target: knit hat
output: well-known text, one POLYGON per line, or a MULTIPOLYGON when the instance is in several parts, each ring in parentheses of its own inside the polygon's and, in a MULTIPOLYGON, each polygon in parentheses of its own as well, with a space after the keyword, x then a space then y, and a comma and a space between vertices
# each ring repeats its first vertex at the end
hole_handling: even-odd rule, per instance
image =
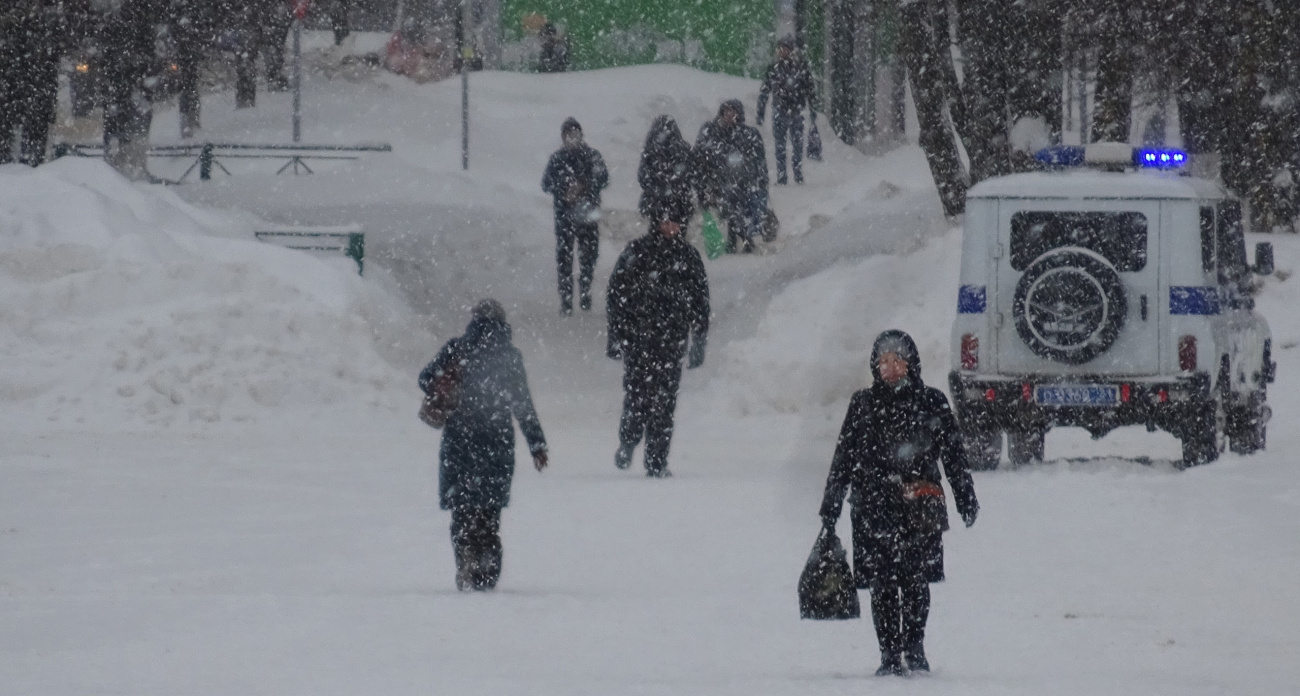
POLYGON ((505 310, 499 302, 490 298, 482 300, 476 304, 472 312, 473 319, 486 319, 502 323, 507 321, 505 310))
POLYGON ((561 133, 562 137, 573 131, 582 132, 582 128, 578 121, 574 117, 569 117, 564 122, 562 126, 561 133))

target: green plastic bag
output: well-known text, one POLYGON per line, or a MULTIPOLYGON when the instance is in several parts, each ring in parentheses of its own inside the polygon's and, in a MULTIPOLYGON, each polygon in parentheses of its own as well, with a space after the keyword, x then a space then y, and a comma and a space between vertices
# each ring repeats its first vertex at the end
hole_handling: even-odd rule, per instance
POLYGON ((725 240, 716 220, 710 210, 705 209, 703 213, 703 219, 702 234, 705 244, 706 255, 710 260, 718 258, 725 253, 725 240))

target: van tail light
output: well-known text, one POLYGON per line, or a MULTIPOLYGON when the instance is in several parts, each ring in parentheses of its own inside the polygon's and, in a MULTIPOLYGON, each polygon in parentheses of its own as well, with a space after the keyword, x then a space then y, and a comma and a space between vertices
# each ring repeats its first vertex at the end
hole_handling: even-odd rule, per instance
POLYGON ((1131 385, 1128 383, 1122 383, 1120 386, 1120 397, 1122 402, 1126 403, 1130 402, 1132 393, 1131 392, 1131 385))
POLYGON ((1197 340, 1195 336, 1185 335, 1180 338, 1178 344, 1178 358, 1180 370, 1187 372, 1196 370, 1197 366, 1197 340))
POLYGON ((960 354, 960 359, 962 370, 974 370, 978 368, 979 362, 979 338, 972 334, 964 334, 961 339, 960 354))

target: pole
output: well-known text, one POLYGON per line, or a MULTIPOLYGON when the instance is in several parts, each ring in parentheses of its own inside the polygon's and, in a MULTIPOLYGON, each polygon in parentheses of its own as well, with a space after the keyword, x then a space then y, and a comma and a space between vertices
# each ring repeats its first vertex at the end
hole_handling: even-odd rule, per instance
POLYGON ((467 32, 468 28, 467 18, 468 4, 465 0, 461 0, 456 26, 456 36, 460 61, 462 96, 462 168, 467 171, 469 167, 469 67, 473 54, 472 42, 468 40, 467 32))
POLYGON ((293 49, 294 53, 293 66, 292 138, 294 143, 300 142, 301 138, 301 33, 302 21, 301 17, 295 17, 293 27, 293 49))

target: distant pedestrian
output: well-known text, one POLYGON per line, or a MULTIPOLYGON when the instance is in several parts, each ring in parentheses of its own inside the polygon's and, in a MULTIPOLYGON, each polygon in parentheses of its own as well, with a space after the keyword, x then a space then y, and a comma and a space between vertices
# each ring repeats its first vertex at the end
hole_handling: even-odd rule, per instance
POLYGON ((779 40, 776 60, 767 68, 760 90, 757 106, 756 125, 763 126, 765 108, 770 94, 772 98, 772 119, 777 179, 779 185, 787 184, 786 163, 786 140, 788 135, 793 150, 791 164, 795 182, 799 184, 803 183, 802 165, 804 126, 802 110, 807 105, 811 119, 815 123, 816 117, 814 100, 815 90, 812 73, 802 55, 797 51, 794 38, 787 36, 779 40))
POLYGON ((630 243, 621 254, 610 279, 607 300, 609 358, 624 361, 624 401, 619 433, 620 444, 615 456, 615 465, 622 470, 630 466, 635 446, 644 438, 646 475, 656 478, 671 476, 667 459, 674 427, 674 413, 684 357, 688 356, 689 369, 703 365, 709 325, 709 291, 704 265, 697 250, 683 239, 681 234, 687 220, 682 209, 667 205, 652 209, 652 230, 630 243))
POLYGON ((16 131, 21 131, 18 150, 18 162, 37 167, 45 161, 50 129, 55 119, 59 78, 59 60, 66 47, 67 26, 63 4, 54 0, 6 0, 0 10, 0 164, 12 161, 16 131))
MULTIPOLYGON (((665 114, 655 118, 647 135, 638 170, 638 182, 642 190, 638 207, 639 212, 648 220, 657 220, 661 214, 666 214, 673 219, 685 221, 690 219, 694 211, 695 177, 691 146, 683 138, 675 120, 665 114)), ((684 221, 682 235, 686 233, 684 221)))
POLYGON ((446 420, 440 449, 439 490, 441 509, 451 510, 451 534, 457 570, 456 588, 482 590, 494 588, 501 572, 502 546, 499 532, 502 509, 508 505, 515 461, 515 438, 512 417, 519 423, 538 471, 548 465, 547 446, 530 394, 522 357, 511 341, 512 333, 503 307, 490 298, 477 304, 464 335, 450 340, 419 376, 419 388, 428 395, 433 382, 450 369, 458 370, 459 403, 446 420))
POLYGON ((562 314, 571 315, 573 310, 573 275, 574 245, 578 247, 580 308, 585 311, 591 309, 591 289, 598 252, 598 222, 600 215, 601 191, 608 186, 608 173, 604 160, 598 151, 585 144, 581 127, 574 118, 567 118, 561 129, 563 146, 551 155, 542 180, 542 190, 552 195, 557 243, 558 286, 562 314))
POLYGON ((101 48, 104 76, 104 102, 103 135, 105 159, 129 179, 151 179, 147 168, 149 140, 152 121, 152 105, 159 79, 156 45, 157 26, 166 19, 153 0, 123 0, 120 6, 106 18, 102 35, 101 48))
POLYGON ((538 71, 542 73, 553 73, 566 72, 569 68, 569 56, 570 48, 567 35, 561 33, 555 24, 548 22, 542 27, 540 33, 541 45, 538 66, 538 71))
POLYGON ((743 103, 739 100, 728 100, 721 105, 716 118, 704 124, 697 137, 694 149, 702 205, 709 207, 719 206, 728 226, 727 252, 733 253, 742 242, 744 251, 753 252, 755 237, 761 236, 768 209, 768 174, 764 144, 760 133, 754 128, 745 124, 743 103))
POLYGON ((872 612, 882 659, 876 675, 903 674, 908 670, 930 671, 922 644, 930 605, 929 583, 944 580, 942 532, 948 529, 947 509, 941 484, 940 459, 958 509, 967 527, 974 524, 979 508, 957 424, 944 393, 922 383, 919 355, 912 338, 900 330, 884 331, 876 340, 871 354, 872 387, 854 393, 840 433, 820 512, 824 527, 833 532, 846 492, 850 490, 854 568, 858 587, 870 589, 872 612))

